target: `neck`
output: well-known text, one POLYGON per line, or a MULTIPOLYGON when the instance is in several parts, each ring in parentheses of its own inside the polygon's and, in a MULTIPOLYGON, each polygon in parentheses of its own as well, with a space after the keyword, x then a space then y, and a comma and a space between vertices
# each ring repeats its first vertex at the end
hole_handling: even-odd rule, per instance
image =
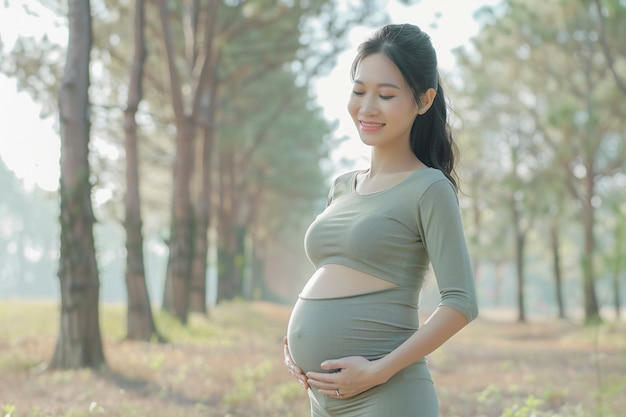
POLYGON ((410 145, 405 148, 383 149, 379 147, 372 148, 371 153, 370 169, 368 175, 371 177, 380 174, 386 174, 410 171, 414 171, 425 166, 415 155, 410 148, 410 145))

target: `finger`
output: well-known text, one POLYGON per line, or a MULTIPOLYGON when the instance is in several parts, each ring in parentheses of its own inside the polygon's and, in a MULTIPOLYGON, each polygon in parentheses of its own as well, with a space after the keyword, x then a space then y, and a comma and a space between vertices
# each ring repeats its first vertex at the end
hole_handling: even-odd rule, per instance
POLYGON ((339 397, 336 392, 336 389, 318 389, 318 393, 321 394, 337 398, 338 397, 339 397))
POLYGON ((314 371, 306 373, 307 378, 311 380, 319 381, 323 383, 336 383, 339 375, 340 374, 336 372, 334 373, 327 373, 313 372, 314 371))
POLYGON ((340 360, 327 360, 323 362, 322 362, 320 366, 322 369, 327 370, 339 370, 345 367, 344 363, 340 360))
POLYGON ((328 390, 335 390, 339 385, 337 381, 333 380, 322 380, 308 377, 307 379, 307 383, 311 386, 315 387, 319 389, 328 390))
POLYGON ((307 377, 306 376, 302 370, 296 366, 289 368, 291 373, 298 381, 302 387, 306 389, 310 388, 307 377))
POLYGON ((327 395, 327 396, 340 399, 344 399, 348 398, 352 396, 353 395, 345 392, 343 392, 340 388, 339 390, 339 394, 337 394, 337 390, 338 389, 335 388, 331 389, 318 389, 318 393, 323 395, 327 395))
POLYGON ((310 386, 307 378, 302 370, 296 366, 290 365, 288 365, 288 370, 291 374, 292 376, 296 378, 296 379, 302 387, 306 389, 310 388, 310 386))
POLYGON ((302 369, 297 366, 293 361, 290 354, 288 347, 287 339, 286 336, 283 340, 284 344, 284 362, 288 370, 297 380, 304 389, 309 389, 310 387, 306 376, 302 369))
POLYGON ((294 363, 287 345, 284 345, 284 350, 283 348, 284 353, 284 357, 285 363, 289 368, 294 367, 299 369, 294 363))

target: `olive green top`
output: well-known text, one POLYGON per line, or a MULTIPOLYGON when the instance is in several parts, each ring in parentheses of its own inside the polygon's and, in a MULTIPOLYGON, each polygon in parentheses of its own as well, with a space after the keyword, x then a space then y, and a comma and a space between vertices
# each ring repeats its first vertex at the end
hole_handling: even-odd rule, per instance
POLYGON ((316 268, 329 264, 338 264, 355 269, 393 283, 407 289, 405 303, 417 306, 418 297, 431 263, 438 284, 441 300, 440 304, 458 310, 471 322, 478 314, 471 262, 466 245, 455 188, 442 172, 433 168, 425 168, 413 172, 394 186, 372 193, 360 194, 355 190, 358 170, 339 176, 330 191, 327 207, 311 224, 305 235, 305 248, 307 255, 316 268))

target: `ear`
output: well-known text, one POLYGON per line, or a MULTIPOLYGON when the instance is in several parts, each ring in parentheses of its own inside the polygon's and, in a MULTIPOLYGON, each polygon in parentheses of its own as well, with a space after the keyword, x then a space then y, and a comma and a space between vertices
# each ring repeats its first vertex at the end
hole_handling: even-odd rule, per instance
POLYGON ((436 91, 432 88, 429 88, 420 98, 419 109, 418 114, 421 115, 425 114, 433 104, 436 95, 436 91))

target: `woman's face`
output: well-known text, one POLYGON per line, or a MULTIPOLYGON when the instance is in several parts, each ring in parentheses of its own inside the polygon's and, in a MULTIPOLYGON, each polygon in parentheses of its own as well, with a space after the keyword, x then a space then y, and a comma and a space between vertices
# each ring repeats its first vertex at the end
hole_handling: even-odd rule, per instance
POLYGON ((392 61, 383 53, 377 53, 364 57, 358 65, 353 82, 353 90, 348 103, 348 110, 356 126, 362 141, 367 145, 380 147, 395 146, 406 146, 409 140, 410 131, 415 118, 419 112, 418 106, 400 71, 392 61))

